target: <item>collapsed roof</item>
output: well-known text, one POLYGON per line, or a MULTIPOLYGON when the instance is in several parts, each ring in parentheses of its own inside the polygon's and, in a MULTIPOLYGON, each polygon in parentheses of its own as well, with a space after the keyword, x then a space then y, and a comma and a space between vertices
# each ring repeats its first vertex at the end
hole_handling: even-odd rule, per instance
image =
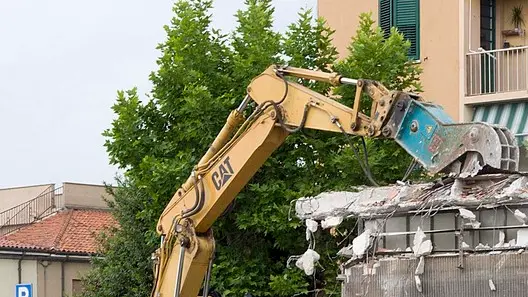
MULTIPOLYGON (((453 297, 466 296, 493 296, 498 293, 509 296, 525 296, 525 280, 520 272, 528 255, 523 252, 528 246, 528 176, 524 174, 492 174, 463 179, 446 179, 436 182, 416 184, 399 184, 381 187, 365 187, 346 192, 328 192, 312 197, 304 197, 295 201, 295 211, 298 218, 305 220, 307 228, 307 240, 313 240, 310 234, 317 231, 319 224, 324 229, 338 226, 345 218, 358 218, 358 235, 339 251, 338 255, 349 259, 340 264, 341 272, 337 278, 342 282, 342 295, 346 297, 357 296, 373 297, 410 296, 437 296, 439 291, 453 297)), ((310 275, 319 256, 310 243, 308 250, 297 260, 296 265, 310 275)))

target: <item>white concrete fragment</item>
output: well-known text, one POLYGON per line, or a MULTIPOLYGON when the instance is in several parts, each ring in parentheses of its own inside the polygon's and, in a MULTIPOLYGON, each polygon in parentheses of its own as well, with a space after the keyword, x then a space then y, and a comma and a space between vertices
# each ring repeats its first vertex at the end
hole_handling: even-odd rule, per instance
POLYGON ((462 242, 462 249, 469 249, 470 247, 466 242, 462 242))
POLYGON ((521 229, 517 231, 517 237, 516 241, 517 245, 516 246, 524 247, 528 247, 528 230, 526 229, 521 229))
POLYGON ((295 211, 298 217, 302 219, 307 218, 322 220, 327 217, 334 216, 348 216, 352 214, 366 216, 388 209, 405 207, 405 201, 417 195, 430 186, 429 184, 417 184, 419 185, 397 186, 373 187, 359 189, 355 192, 342 191, 328 192, 324 192, 312 197, 303 197, 298 199, 295 204, 295 211))
POLYGON ((306 240, 309 241, 310 241, 312 233, 316 232, 318 228, 318 223, 315 221, 311 219, 307 219, 305 222, 306 226, 306 240))
POLYGON ((476 215, 471 211, 464 208, 459 208, 459 212, 461 217, 466 220, 468 220, 470 225, 474 228, 479 228, 481 224, 480 222, 476 220, 476 215))
POLYGON ((370 245, 370 237, 371 231, 367 228, 364 232, 353 240, 352 245, 353 254, 358 257, 362 257, 365 253, 370 245))
POLYGON ((480 161, 479 154, 474 152, 468 152, 467 155, 463 165, 461 169, 461 173, 459 176, 462 178, 473 177, 477 175, 479 171, 484 167, 480 163, 480 161))
POLYGON ((510 247, 515 247, 516 245, 516 239, 512 239, 508 242, 510 247))
MULTIPOLYGON (((508 202, 524 202, 528 200, 528 176, 516 177, 519 175, 499 174, 489 178, 484 177, 465 179, 456 178, 451 185, 445 184, 441 181, 433 183, 413 184, 398 184, 380 187, 356 187, 353 191, 325 192, 315 196, 299 198, 295 203, 295 211, 298 218, 303 219, 309 218, 321 221, 326 218, 338 216, 345 217, 356 217, 369 218, 383 214, 388 214, 396 211, 401 212, 421 208, 424 202, 431 207, 441 207, 447 205, 464 207, 468 209, 485 205, 502 204, 508 202), (485 190, 495 183, 495 178, 502 181, 506 178, 513 178, 513 183, 499 183, 494 190, 485 190), (426 201, 422 200, 425 196, 426 201)), ((475 219, 468 219, 474 228, 479 224, 475 219)))
POLYGON ((492 248, 490 246, 486 244, 487 245, 485 245, 481 243, 480 243, 474 248, 477 250, 488 249, 492 248))
POLYGON ((472 221, 476 220, 476 218, 475 214, 471 211, 468 210, 464 208, 459 208, 460 215, 465 219, 472 221))
POLYGON ((321 226, 324 230, 325 229, 337 226, 343 222, 343 217, 339 216, 331 216, 326 218, 322 221, 321 222, 321 226))
POLYGON ((463 184, 461 180, 457 179, 456 178, 451 187, 450 192, 450 198, 455 199, 457 199, 462 193, 463 184))
POLYGON ((417 231, 415 234, 413 242, 413 246, 417 246, 421 244, 426 237, 425 233, 422 230, 420 226, 418 226, 417 231))
POLYGON ((412 249, 416 257, 427 255, 431 253, 432 251, 432 244, 431 240, 423 240, 425 239, 425 235, 421 228, 419 226, 418 228, 413 241, 413 247, 412 249))
POLYGON ((493 281, 491 280, 493 279, 489 279, 489 286, 491 291, 496 291, 496 288, 493 281))
POLYGON ((431 240, 427 240, 423 242, 422 243, 418 249, 414 251, 416 257, 417 256, 421 256, 430 254, 432 251, 433 245, 432 247, 432 242, 431 240))
POLYGON ((305 274, 308 275, 313 275, 315 263, 320 260, 320 255, 312 249, 308 249, 296 262, 296 266, 300 269, 304 270, 305 274))
POLYGON ((420 277, 417 275, 415 275, 415 282, 416 288, 418 291, 418 292, 422 293, 423 288, 422 287, 422 283, 420 277))
POLYGON ((520 223, 524 224, 522 225, 526 224, 527 218, 528 218, 527 215, 518 209, 517 208, 514 212, 514 215, 520 223))
POLYGON ((354 254, 352 249, 352 245, 351 245, 344 247, 339 250, 337 254, 337 255, 346 257, 350 257, 350 258, 354 256, 354 254))
POLYGON ((425 263, 424 258, 425 257, 421 256, 419 262, 415 271, 415 275, 422 275, 424 273, 425 263))
POLYGON ((499 231, 499 242, 493 247, 503 247, 505 243, 505 233, 503 231, 499 231))
POLYGON ((317 231, 318 227, 318 223, 314 220, 310 219, 306 219, 305 223, 308 230, 310 230, 312 233, 317 231))
POLYGON ((528 182, 528 178, 524 176, 515 180, 515 181, 510 184, 510 186, 505 189, 504 190, 501 196, 511 196, 515 194, 516 192, 521 191, 522 191, 524 187, 525 189, 528 182))

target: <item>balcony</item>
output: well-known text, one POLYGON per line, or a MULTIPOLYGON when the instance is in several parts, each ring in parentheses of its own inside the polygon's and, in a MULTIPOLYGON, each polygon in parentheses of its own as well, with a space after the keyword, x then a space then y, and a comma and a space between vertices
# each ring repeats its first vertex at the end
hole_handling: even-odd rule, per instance
POLYGON ((517 47, 487 51, 483 50, 472 52, 466 54, 466 79, 465 104, 476 104, 489 102, 508 101, 519 99, 524 99, 528 97, 528 46, 517 47))

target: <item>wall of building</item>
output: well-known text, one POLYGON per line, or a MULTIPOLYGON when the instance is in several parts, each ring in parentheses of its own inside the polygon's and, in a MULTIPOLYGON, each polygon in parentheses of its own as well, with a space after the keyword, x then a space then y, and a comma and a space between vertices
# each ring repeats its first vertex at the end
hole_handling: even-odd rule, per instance
POLYGON ((65 294, 67 294, 67 296, 72 296, 72 290, 74 287, 74 281, 76 280, 80 280, 82 276, 86 274, 90 269, 90 267, 91 267, 89 263, 66 263, 65 268, 65 294))
POLYGON ((459 118, 459 105, 462 94, 460 92, 461 83, 460 60, 462 56, 460 52, 460 34, 464 34, 458 29, 463 25, 460 21, 461 17, 459 1, 445 0, 438 0, 432 1, 422 0, 420 3, 420 29, 421 65, 423 68, 423 73, 421 79, 424 89, 423 95, 426 100, 434 102, 441 105, 449 115, 457 121, 459 118))
POLYGON ((329 26, 336 30, 334 34, 334 43, 339 53, 340 57, 345 57, 348 53, 347 48, 351 41, 352 36, 354 36, 358 27, 358 18, 361 13, 366 12, 372 12, 372 19, 377 22, 378 18, 378 0, 370 0, 356 1, 352 2, 348 0, 318 0, 318 16, 321 16, 325 18, 329 26))
POLYGON ((108 195, 104 186, 100 185, 95 185, 72 183, 63 183, 63 195, 66 208, 108 208, 107 204, 104 199, 112 199, 111 195, 108 195))
MULTIPOLYGON (((18 260, 14 259, 0 259, 0 296, 14 296, 15 289, 15 285, 19 283, 18 276, 18 260)), ((27 261, 23 260, 21 263, 21 283, 29 283, 33 284, 34 297, 39 297, 36 287, 37 287, 37 261, 27 261)))
MULTIPOLYGON (((434 1, 420 1, 420 63, 424 70, 421 79, 424 89, 423 95, 425 99, 442 105, 448 114, 456 120, 459 119, 460 100, 463 92, 463 73, 460 66, 462 56, 461 49, 461 43, 465 40, 460 37, 463 32, 459 29, 464 18, 462 12, 464 6, 459 4, 459 1, 445 0, 436 0, 434 1)), ((335 30, 334 43, 342 57, 347 55, 347 47, 356 31, 358 24, 358 16, 364 12, 372 12, 373 19, 377 22, 378 16, 378 0, 369 0, 352 2, 345 0, 318 0, 318 15, 325 18, 330 26, 335 30)))
POLYGON ((480 44, 480 0, 466 0, 464 7, 464 15, 470 17, 465 17, 464 30, 467 37, 465 40, 464 50, 466 53, 470 51, 475 51, 479 48, 480 44))
POLYGON ((38 263, 37 265, 37 286, 38 296, 42 297, 61 296, 62 287, 61 282, 61 262, 41 261, 34 261, 38 263))
MULTIPOLYGON (((91 268, 89 262, 64 262, 64 267, 61 269, 61 262, 57 261, 43 261, 31 259, 21 261, 21 283, 29 283, 33 285, 33 297, 67 297, 72 296, 72 290, 75 280, 80 280, 83 275, 91 268), (64 271, 64 291, 61 295, 63 285, 62 280, 62 271, 64 271)), ((19 283, 18 276, 18 259, 0 259, 0 292, 0 296, 14 296, 15 285, 19 283)))
POLYGON ((61 266, 62 262, 49 262, 47 263, 39 262, 38 269, 38 287, 39 297, 49 297, 62 296, 67 297, 72 296, 73 281, 78 280, 90 269, 90 263, 72 262, 65 262, 63 269, 61 266), (64 283, 62 283, 62 269, 64 270, 64 283), (62 286, 64 286, 64 291, 61 296, 62 286), (43 264, 48 264, 45 268, 43 264))
POLYGON ((23 203, 36 197, 41 194, 52 190, 54 186, 53 184, 46 184, 42 185, 37 185, 31 186, 0 189, 0 212, 8 209, 23 203))

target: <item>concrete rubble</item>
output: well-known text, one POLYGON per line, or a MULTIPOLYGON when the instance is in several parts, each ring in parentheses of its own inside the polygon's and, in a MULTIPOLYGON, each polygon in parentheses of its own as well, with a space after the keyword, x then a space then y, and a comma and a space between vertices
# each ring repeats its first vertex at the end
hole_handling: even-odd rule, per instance
MULTIPOLYGON (((491 174, 469 178, 407 185, 394 185, 378 187, 370 187, 356 188, 355 191, 325 192, 313 197, 307 197, 299 198, 295 203, 295 213, 301 219, 325 220, 330 217, 347 217, 370 218, 398 212, 403 212, 426 208, 457 206, 458 207, 494 205, 498 204, 520 202, 528 202, 528 178, 520 174, 507 175, 503 174, 491 174)), ((465 213, 472 218, 474 214, 465 213)))
POLYGON ((371 237, 370 239, 371 231, 367 228, 362 234, 357 237, 353 239, 352 246, 353 255, 359 258, 363 256, 369 247, 370 245, 371 237))
POLYGON ((517 231, 517 245, 515 246, 528 247, 528 230, 526 229, 522 229, 517 231))
POLYGON ((527 215, 523 213, 523 212, 518 209, 517 208, 514 212, 514 216, 518 219, 520 223, 525 224, 527 220, 527 215))
POLYGON ((343 219, 343 217, 337 216, 331 216, 326 218, 321 221, 321 227, 324 229, 326 229, 337 226, 342 223, 343 219))
POLYGON ((413 247, 412 249, 414 253, 415 256, 419 257, 430 254, 432 250, 432 244, 431 240, 425 240, 426 237, 425 234, 419 226, 418 229, 415 235, 413 243, 413 247))
MULTIPOLYGON (((313 232, 339 229, 341 224, 352 217, 360 222, 359 233, 356 237, 351 236, 341 247, 337 255, 346 258, 344 262, 340 261, 342 273, 337 278, 343 280, 343 297, 356 296, 368 290, 366 297, 380 296, 384 297, 395 296, 404 292, 410 296, 434 296, 433 286, 451 286, 462 292, 473 285, 469 281, 451 282, 452 279, 470 278, 463 271, 477 271, 482 274, 485 288, 493 292, 502 290, 504 282, 517 282, 515 269, 528 255, 524 250, 528 245, 528 177, 524 174, 493 174, 415 184, 400 183, 379 187, 358 187, 348 191, 327 192, 311 197, 302 197, 295 201, 295 215, 306 222, 307 236, 313 232), (489 263, 496 268, 488 271, 481 270, 489 263), (437 272, 443 275, 447 278, 440 280, 436 279, 437 272), (377 285, 370 284, 368 289, 363 286, 371 280, 377 285), (482 257, 509 257, 488 259, 482 257)), ((298 259, 297 264, 308 275, 312 275, 319 256, 311 247, 298 259)))
POLYGON ((318 224, 316 221, 309 219, 308 218, 305 222, 306 226, 306 240, 309 241, 312 237, 312 233, 314 233, 316 232, 318 228, 318 224))

